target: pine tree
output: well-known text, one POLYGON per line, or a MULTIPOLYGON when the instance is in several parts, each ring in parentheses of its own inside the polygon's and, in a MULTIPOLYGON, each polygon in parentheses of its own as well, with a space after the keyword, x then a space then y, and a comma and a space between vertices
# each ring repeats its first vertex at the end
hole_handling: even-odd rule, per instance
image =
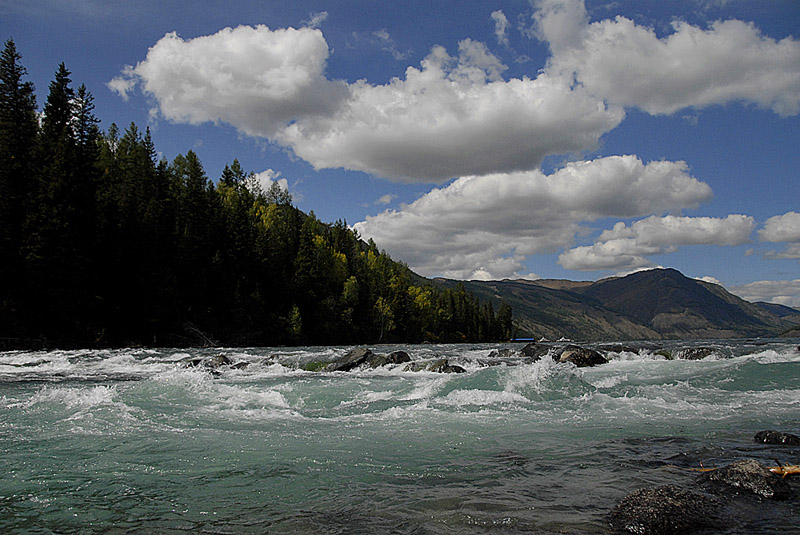
POLYGON ((34 153, 38 131, 34 87, 31 82, 22 80, 27 71, 21 64, 21 55, 17 52, 14 40, 8 39, 0 57, 0 260, 0 336, 15 337, 23 335, 23 319, 19 308, 24 302, 26 279, 21 257, 19 253, 23 240, 24 224, 34 181, 35 168, 34 153))

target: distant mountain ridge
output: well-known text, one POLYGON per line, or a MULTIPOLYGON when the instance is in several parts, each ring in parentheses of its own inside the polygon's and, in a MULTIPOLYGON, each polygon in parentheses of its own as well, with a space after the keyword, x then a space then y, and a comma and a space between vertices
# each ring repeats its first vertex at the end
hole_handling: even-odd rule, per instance
POLYGON ((686 277, 676 269, 655 269, 591 282, 549 279, 536 280, 456 281, 434 278, 434 283, 447 287, 463 284, 467 290, 480 298, 496 302, 504 301, 512 307, 516 337, 557 339, 563 337, 578 340, 686 339, 719 338, 772 337, 797 331, 800 321, 800 310, 770 303, 751 303, 732 294, 719 285, 686 277))

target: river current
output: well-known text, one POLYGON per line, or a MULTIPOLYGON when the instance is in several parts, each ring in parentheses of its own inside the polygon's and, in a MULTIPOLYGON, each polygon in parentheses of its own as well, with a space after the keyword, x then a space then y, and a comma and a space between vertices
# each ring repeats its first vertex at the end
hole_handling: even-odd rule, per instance
MULTIPOLYGON (((771 428, 800 435, 800 351, 797 340, 672 342, 658 346, 669 350, 699 345, 716 349, 703 360, 670 360, 650 345, 606 351, 610 363, 588 369, 544 359, 532 363, 516 353, 495 358, 493 349, 520 349, 524 344, 387 346, 370 347, 378 354, 404 349, 416 362, 444 358, 467 371, 459 374, 407 371, 405 364, 343 372, 305 371, 309 363, 334 360, 353 348, 135 349, 0 352, 0 533, 329 534, 428 534, 609 533, 608 514, 620 499, 639 488, 665 484, 690 485, 698 476, 693 470, 752 457, 767 465, 800 463, 800 447, 754 444, 754 433, 771 428), (186 367, 186 359, 210 357, 221 352, 243 367, 186 367)), ((793 480, 794 498, 780 502, 747 502, 725 533, 800 533, 800 486, 793 480)))

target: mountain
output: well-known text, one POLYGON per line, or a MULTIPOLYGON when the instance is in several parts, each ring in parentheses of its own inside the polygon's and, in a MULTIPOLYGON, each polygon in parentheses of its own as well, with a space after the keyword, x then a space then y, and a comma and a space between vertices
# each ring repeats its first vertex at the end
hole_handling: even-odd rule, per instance
MULTIPOLYGON (((754 304, 737 297, 718 285, 690 278, 673 269, 656 269, 592 282, 579 282, 563 280, 532 280, 472 281, 459 282, 470 292, 481 298, 496 302, 505 301, 512 307, 517 337, 557 339, 561 337, 586 340, 612 340, 690 338, 731 338, 777 336, 800 324, 800 310, 764 303, 754 304)), ((443 279, 434 279, 437 284, 449 287, 459 283, 443 279)))

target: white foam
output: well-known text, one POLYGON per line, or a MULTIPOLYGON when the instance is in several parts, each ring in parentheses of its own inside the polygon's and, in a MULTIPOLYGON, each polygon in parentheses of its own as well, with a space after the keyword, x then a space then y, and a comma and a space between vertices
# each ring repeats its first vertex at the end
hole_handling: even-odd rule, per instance
POLYGON ((44 403, 57 403, 71 409, 87 409, 102 405, 109 405, 114 404, 117 393, 115 386, 95 386, 89 389, 57 387, 52 388, 44 387, 39 391, 28 401, 27 405, 32 406, 44 403))
POLYGON ((441 400, 446 405, 461 407, 464 406, 482 406, 504 404, 525 404, 530 403, 528 399, 520 394, 506 391, 478 390, 454 390, 441 400))
POLYGON ((408 394, 399 398, 402 401, 408 401, 429 399, 436 395, 444 386, 448 382, 449 378, 445 377, 434 379, 423 380, 408 394))
POLYGON ((564 373, 580 374, 579 370, 573 366, 566 366, 556 362, 551 358, 545 357, 531 364, 516 366, 509 369, 505 387, 505 391, 510 392, 518 392, 526 390, 532 390, 540 394, 552 388, 552 379, 564 373))
POLYGON ((791 349, 777 350, 770 349, 751 355, 752 358, 758 362, 764 364, 791 362, 800 362, 800 349, 794 348, 789 348, 791 349))

